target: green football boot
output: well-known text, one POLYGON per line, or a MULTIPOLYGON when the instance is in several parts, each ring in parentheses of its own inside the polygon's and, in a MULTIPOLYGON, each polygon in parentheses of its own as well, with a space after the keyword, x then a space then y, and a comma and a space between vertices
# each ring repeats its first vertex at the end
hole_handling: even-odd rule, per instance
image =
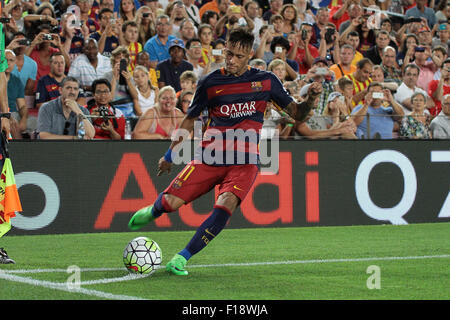
POLYGON ((128 224, 129 229, 133 230, 137 230, 141 228, 150 222, 154 220, 154 218, 152 214, 152 205, 143 208, 139 210, 133 215, 128 224))
POLYGON ((166 267, 166 270, 176 275, 183 276, 184 276, 188 275, 188 271, 184 269, 187 262, 187 261, 184 257, 178 254, 177 254, 167 263, 166 267))

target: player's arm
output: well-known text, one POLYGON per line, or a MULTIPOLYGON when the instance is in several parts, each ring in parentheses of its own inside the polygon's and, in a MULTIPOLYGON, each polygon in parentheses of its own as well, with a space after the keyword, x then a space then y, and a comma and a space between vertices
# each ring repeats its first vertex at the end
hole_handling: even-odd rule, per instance
POLYGON ((291 117, 295 120, 301 122, 305 121, 312 109, 316 108, 315 104, 316 98, 320 95, 322 91, 322 87, 320 83, 315 82, 310 85, 308 89, 307 99, 301 102, 294 101, 288 104, 284 111, 291 117))
POLYGON ((187 114, 183 119, 181 123, 179 128, 177 129, 175 138, 173 139, 171 144, 168 150, 164 156, 159 160, 158 167, 158 171, 157 175, 160 175, 166 171, 170 174, 172 163, 172 151, 178 144, 182 143, 185 139, 189 138, 190 133, 193 131, 195 121, 198 120, 198 117, 191 117, 187 114))

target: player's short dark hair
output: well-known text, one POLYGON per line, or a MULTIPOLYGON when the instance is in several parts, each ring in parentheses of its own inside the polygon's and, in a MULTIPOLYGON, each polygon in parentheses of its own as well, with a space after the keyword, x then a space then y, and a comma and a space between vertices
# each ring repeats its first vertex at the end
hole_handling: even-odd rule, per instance
POLYGON ((94 80, 91 85, 92 89, 92 92, 95 93, 96 89, 97 86, 101 84, 105 84, 109 89, 111 92, 111 83, 105 78, 101 78, 94 80))
POLYGON ((245 27, 238 27, 236 28, 231 30, 227 36, 227 43, 232 45, 233 46, 238 46, 243 48, 252 49, 253 47, 254 40, 254 36, 252 32, 245 27))

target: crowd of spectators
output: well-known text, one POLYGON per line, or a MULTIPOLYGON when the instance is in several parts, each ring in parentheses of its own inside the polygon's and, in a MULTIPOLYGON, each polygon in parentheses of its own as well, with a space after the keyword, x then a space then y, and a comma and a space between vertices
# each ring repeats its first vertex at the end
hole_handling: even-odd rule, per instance
POLYGON ((256 35, 251 66, 258 69, 273 72, 296 99, 304 99, 312 82, 321 82, 323 89, 314 112, 304 123, 290 123, 284 113, 269 103, 261 137, 272 138, 278 133, 281 138, 394 139, 450 139, 450 2, 441 0, 161 0, 8 0, 2 11, 2 22, 5 33, 9 108, 12 114, 11 133, 14 139, 168 139, 180 123, 194 95, 198 81, 204 76, 225 66, 225 41, 227 33, 236 26, 249 28, 256 35))

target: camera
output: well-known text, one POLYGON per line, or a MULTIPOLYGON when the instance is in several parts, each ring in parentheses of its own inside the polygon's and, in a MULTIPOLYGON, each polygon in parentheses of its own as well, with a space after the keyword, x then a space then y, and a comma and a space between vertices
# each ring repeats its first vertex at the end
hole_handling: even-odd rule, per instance
POLYGON ((377 99, 382 99, 384 98, 384 94, 380 92, 373 92, 372 94, 372 98, 377 99))
POLYGON ((275 53, 282 53, 283 49, 282 47, 278 46, 276 47, 275 48, 275 53))
POLYGON ((10 18, 0 18, 0 23, 10 23, 10 18))
POLYGON ((335 34, 335 30, 332 28, 327 28, 325 35, 325 40, 327 44, 331 43, 333 42, 333 38, 331 37, 335 34))
POLYGON ((28 46, 30 45, 30 41, 27 39, 20 39, 18 42, 19 45, 28 46))
POLYGON ((420 46, 416 46, 415 48, 415 52, 425 52, 425 47, 420 46))
POLYGON ((148 18, 150 15, 150 13, 146 12, 145 13, 144 12, 142 16, 145 18, 148 18))
POLYGON ((53 40, 53 38, 51 34, 44 34, 43 36, 43 40, 49 40, 49 41, 53 40))
POLYGON ((307 38, 308 32, 304 29, 302 29, 302 31, 301 36, 302 40, 306 40, 307 38))
POLYGON ((103 119, 106 124, 108 121, 109 115, 109 111, 107 107, 105 106, 100 106, 98 109, 99 114, 103 119))

